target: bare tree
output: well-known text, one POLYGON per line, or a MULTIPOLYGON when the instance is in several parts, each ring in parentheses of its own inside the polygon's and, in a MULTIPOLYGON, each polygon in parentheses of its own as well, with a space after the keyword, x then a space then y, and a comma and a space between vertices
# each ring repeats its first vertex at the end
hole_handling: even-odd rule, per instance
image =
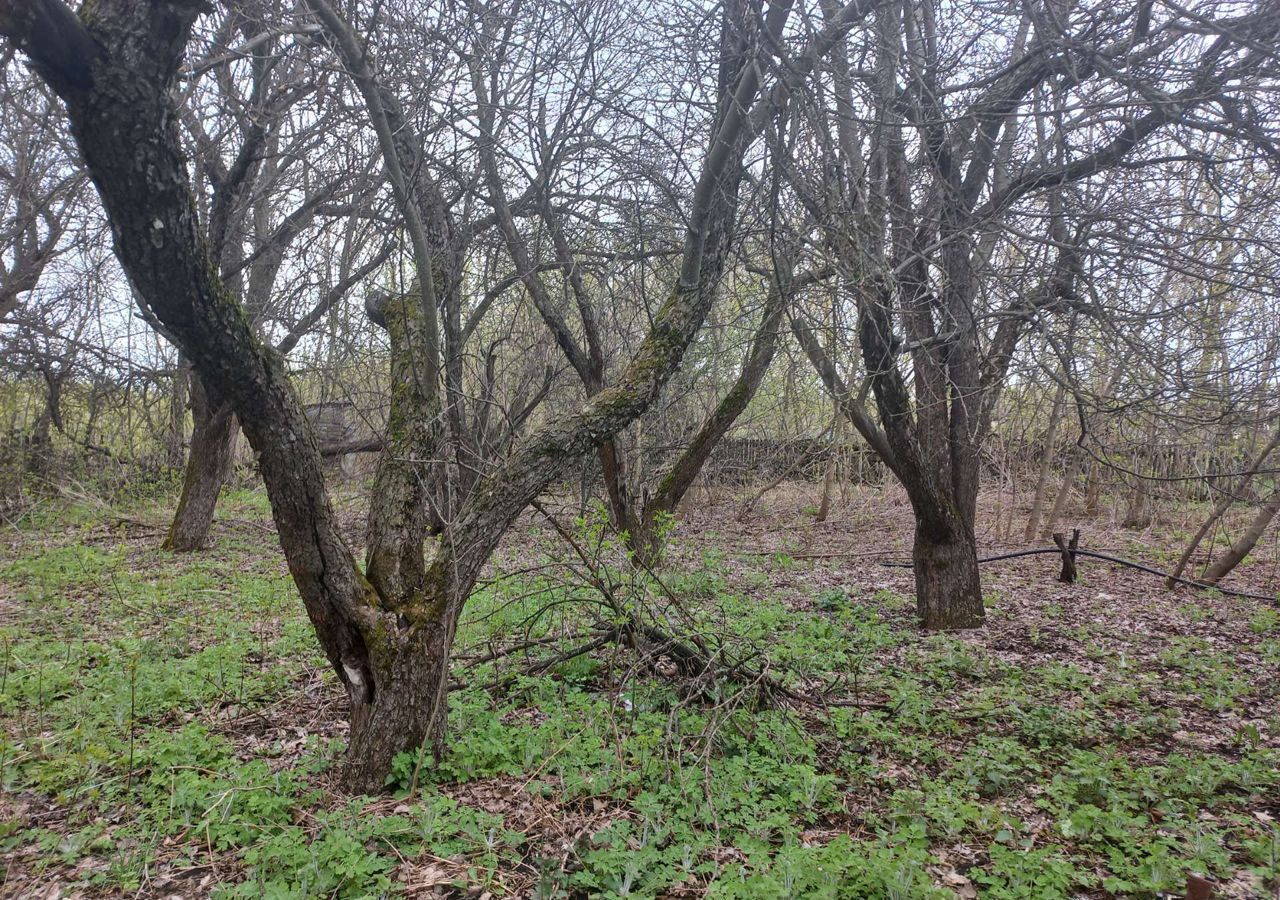
POLYGON ((1089 221, 1099 210, 1074 199, 1072 187, 1094 185, 1121 167, 1156 163, 1163 153, 1153 149, 1173 128, 1216 115, 1213 110, 1251 102, 1251 86, 1268 63, 1278 20, 1264 4, 1218 20, 1216 6, 1176 13, 1153 27, 1149 7, 1117 18, 1099 6, 1077 5, 1069 11, 1031 5, 999 22, 983 19, 983 33, 1000 29, 1000 52, 965 58, 974 25, 966 9, 910 2, 881 4, 866 43, 835 56, 829 84, 817 81, 809 108, 814 167, 795 166, 791 179, 856 308, 858 344, 870 381, 876 416, 835 377, 816 343, 808 346, 827 385, 849 412, 851 420, 906 488, 916 517, 914 560, 919 613, 927 628, 965 628, 981 624, 984 614, 976 557, 974 523, 983 444, 1014 353, 1031 322, 1076 307, 1089 221))
POLYGON ((5 66, 0 74, 0 130, 4 135, 4 157, 0 159, 0 321, 17 311, 23 294, 33 291, 46 267, 59 255, 71 251, 72 243, 64 238, 86 182, 57 126, 55 102, 44 87, 19 76, 12 66, 5 66))
MULTIPOLYGON (((278 355, 256 336, 236 296, 219 276, 200 226, 179 142, 171 90, 199 5, 171 0, 100 0, 82 22, 57 0, 26 3, 0 2, 0 30, 26 52, 39 74, 63 99, 73 133, 112 223, 118 256, 148 310, 169 331, 204 382, 230 401, 259 457, 282 547, 321 644, 353 704, 347 780, 353 788, 379 789, 395 755, 442 740, 450 648, 458 616, 485 561, 514 519, 571 460, 607 439, 643 412, 670 377, 706 315, 725 264, 723 234, 736 209, 736 177, 746 148, 833 41, 870 11, 871 3, 850 5, 825 29, 804 45, 771 90, 761 91, 762 70, 781 37, 788 9, 772 6, 759 23, 753 15, 727 25, 738 33, 760 35, 758 49, 723 90, 711 138, 688 215, 682 263, 647 337, 613 384, 572 414, 541 426, 471 494, 428 558, 425 552, 426 524, 406 479, 402 493, 377 500, 390 506, 385 529, 373 544, 366 578, 336 524, 324 482, 319 451, 278 355)), ((393 365, 408 373, 424 362, 412 351, 435 342, 419 335, 421 302, 399 299, 382 313, 392 325, 393 365)), ((423 393, 409 377, 393 396, 392 418, 426 422, 423 393)), ((419 281, 423 295, 430 291, 430 279, 419 281)))
MULTIPOLYGON (((208 246, 227 286, 241 296, 251 321, 258 326, 273 313, 279 298, 274 294, 291 245, 325 217, 348 216, 361 207, 359 172, 327 172, 305 155, 335 123, 325 80, 315 77, 303 58, 282 45, 282 37, 262 16, 265 10, 232 8, 215 25, 199 60, 187 68, 186 90, 192 101, 178 109, 193 145, 198 197, 208 199, 202 214, 208 246), (252 46, 251 52, 232 52, 240 46, 252 46)), ((181 494, 164 546, 175 551, 200 550, 206 545, 218 497, 230 471, 239 424, 231 403, 197 375, 189 388, 193 427, 181 494)), ((326 295, 338 299, 352 286, 348 282, 326 295)), ((357 246, 347 241, 343 251, 350 269, 351 253, 357 246)), ((301 335, 291 334, 286 338, 295 344, 301 335)))

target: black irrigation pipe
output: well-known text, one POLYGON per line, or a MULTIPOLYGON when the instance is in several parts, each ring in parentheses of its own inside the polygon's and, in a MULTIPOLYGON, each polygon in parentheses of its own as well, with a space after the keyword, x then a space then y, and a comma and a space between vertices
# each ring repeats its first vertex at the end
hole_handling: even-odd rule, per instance
MULTIPOLYGON (((1273 604, 1277 602, 1276 596, 1258 594, 1227 589, 1214 585, 1175 576, 1170 574, 1133 561, 1103 553, 1081 549, 1070 551, 1073 556, 1085 556, 1115 563, 1168 579, 1202 590, 1214 590, 1226 596, 1265 601, 1273 604)), ((1025 550, 979 558, 977 563, 985 563, 1038 555, 1051 554, 1061 556, 1062 550, 1054 548, 1025 550)), ((882 565, 904 568, 911 568, 913 563, 885 562, 882 565)))

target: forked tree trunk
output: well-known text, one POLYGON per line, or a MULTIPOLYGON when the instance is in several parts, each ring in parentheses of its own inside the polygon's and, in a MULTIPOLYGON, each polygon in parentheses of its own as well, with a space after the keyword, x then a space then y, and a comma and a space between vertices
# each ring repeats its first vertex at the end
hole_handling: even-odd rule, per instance
POLYGON ((955 630, 981 627, 985 616, 977 561, 976 546, 972 536, 937 534, 924 522, 917 520, 913 550, 913 564, 916 586, 918 614, 926 630, 955 630))
MULTIPOLYGON (((919 617, 926 630, 947 630, 982 627, 984 614, 976 556, 974 524, 976 513, 978 445, 971 443, 947 447, 947 465, 921 462, 921 449, 900 429, 881 430, 848 386, 814 333, 798 317, 791 317, 792 330, 841 411, 906 489, 916 520, 913 560, 919 617), (961 475, 959 481, 952 477, 958 465, 961 475)), ((905 383, 891 367, 886 345, 875 327, 863 327, 861 334, 869 370, 884 374, 874 385, 883 408, 908 407, 905 383)))
POLYGON ((626 508, 628 527, 628 547, 641 564, 652 567, 659 563, 663 548, 667 519, 675 515, 684 497, 692 486, 715 448, 746 410, 759 388, 775 354, 784 313, 798 285, 785 264, 769 286, 766 303, 738 377, 681 454, 671 465, 658 483, 652 497, 644 498, 642 509, 626 508))
POLYGON ((660 514, 655 510, 647 509, 644 513, 632 519, 633 523, 626 533, 626 545, 633 563, 641 567, 652 569, 660 565, 665 545, 666 516, 672 513, 660 514))
POLYGON ((381 790, 397 756, 405 752, 419 754, 431 753, 433 761, 442 754, 447 733, 447 692, 451 646, 456 627, 456 615, 446 614, 445 620, 408 629, 388 629, 382 632, 384 643, 370 647, 369 660, 376 689, 370 703, 353 705, 343 778, 352 788, 371 793, 381 790))
POLYGON ((179 552, 199 551, 206 548, 218 498, 231 470, 235 441, 239 429, 238 421, 229 404, 211 399, 198 380, 194 378, 191 390, 194 426, 181 494, 175 514, 163 545, 164 549, 179 552))
MULTIPOLYGON (((535 498, 578 457, 596 448, 646 411, 667 383, 705 319, 727 259, 745 149, 838 37, 870 13, 872 4, 851 4, 797 55, 774 89, 758 97, 762 67, 746 66, 728 89, 686 221, 684 250, 675 283, 655 315, 649 332, 617 380, 575 413, 547 423, 519 444, 508 460, 476 486, 427 563, 422 557, 423 504, 400 492, 373 499, 388 506, 371 523, 369 577, 362 572, 340 530, 326 490, 319 447, 280 358, 256 336, 235 297, 220 280, 194 220, 194 202, 176 129, 171 89, 199 7, 195 4, 99 0, 84 24, 59 0, 0 0, 0 30, 29 54, 38 72, 63 98, 73 133, 111 222, 118 256, 150 312, 171 332, 203 380, 231 402, 258 457, 282 548, 319 642, 351 699, 353 727, 346 782, 357 791, 381 788, 394 756, 439 736, 448 677, 448 649, 461 607, 503 534, 535 498)), ((386 458, 405 445, 433 453, 439 443, 415 433, 439 414, 439 406, 408 424, 403 442, 393 429, 381 472, 407 492, 422 490, 386 458)), ((789 8, 776 4, 763 16, 769 44, 781 40, 789 8)), ((428 268, 419 309, 426 334, 435 334, 428 268)), ((438 357, 426 368, 438 373, 438 357)))

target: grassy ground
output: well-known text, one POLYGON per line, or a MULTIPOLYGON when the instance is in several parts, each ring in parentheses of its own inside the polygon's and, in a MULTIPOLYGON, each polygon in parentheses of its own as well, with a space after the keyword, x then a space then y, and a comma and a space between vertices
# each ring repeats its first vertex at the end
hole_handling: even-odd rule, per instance
MULTIPOLYGON (((342 696, 321 658, 281 560, 261 493, 237 492, 223 505, 212 551, 180 557, 159 551, 165 504, 118 506, 64 500, 35 506, 0 532, 0 834, 5 896, 277 897, 488 896, 850 897, 855 898, 1180 896, 1189 871, 1212 877, 1219 897, 1273 897, 1280 883, 1280 610, 1259 602, 1167 590, 1154 578, 1087 562, 1081 584, 1059 585, 1047 557, 984 567, 990 625, 976 634, 924 636, 913 625, 909 571, 881 565, 911 545, 907 511, 893 495, 855 494, 824 526, 811 523, 803 490, 769 500, 746 520, 701 502, 677 531, 660 580, 628 574, 598 526, 563 516, 583 555, 570 551, 547 521, 531 515, 506 542, 460 633, 449 752, 439 765, 405 756, 384 797, 345 797, 332 786, 344 736, 342 696), (722 663, 720 671, 689 676, 660 648, 606 646, 550 665, 623 611, 701 644, 722 663)), ((1087 532, 1085 543, 1159 562, 1176 546, 1169 536, 1087 532)), ((1276 590, 1274 544, 1237 576, 1243 587, 1276 590)), ((352 498, 345 513, 358 534, 360 504, 352 498)))

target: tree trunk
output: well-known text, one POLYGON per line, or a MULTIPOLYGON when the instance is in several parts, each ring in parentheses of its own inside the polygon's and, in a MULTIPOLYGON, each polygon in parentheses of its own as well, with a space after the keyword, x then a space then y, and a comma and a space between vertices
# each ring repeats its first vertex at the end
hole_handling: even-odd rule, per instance
POLYGON ((1054 504, 1042 530, 1042 537, 1047 538, 1051 535, 1059 520, 1063 515, 1069 502, 1071 493, 1078 478, 1083 465, 1083 452, 1078 447, 1073 449, 1072 453, 1058 490, 1054 504))
POLYGON ((1177 583, 1175 579, 1181 576, 1190 560, 1209 531, 1213 526, 1247 488, 1256 474, 1273 450, 1280 445, 1280 429, 1278 429, 1263 448, 1256 453, 1237 481, 1226 490, 1210 514, 1203 522, 1184 551, 1167 582, 1168 587, 1173 588, 1177 583))
POLYGON ((186 437, 186 411, 188 404, 188 398, 190 375, 190 368, 179 355, 172 382, 172 387, 169 406, 169 419, 165 442, 166 462, 169 467, 175 469, 183 466, 186 437))
POLYGON ((61 405, 63 387, 72 370, 69 364, 64 363, 59 369, 44 367, 41 373, 46 386, 45 407, 36 421, 28 445, 25 466, 27 473, 43 480, 49 476, 53 462, 52 429, 56 428, 60 433, 65 433, 61 405))
POLYGON ((618 441, 614 439, 603 443, 597 450, 601 473, 605 488, 606 506, 612 526, 616 531, 631 536, 638 533, 640 528, 639 516, 635 514, 628 487, 625 466, 625 458, 619 451, 618 441))
POLYGON ((1053 461, 1057 431, 1064 413, 1066 388, 1065 380, 1060 380, 1056 391, 1053 405, 1044 440, 1043 451, 1033 501, 1024 535, 1024 541, 1030 543, 1036 536, 1043 513, 1043 508, 1053 461))
POLYGON ((826 521, 830 512, 833 489, 840 461, 840 452, 844 418, 836 402, 832 427, 832 447, 826 463, 823 480, 822 493, 818 510, 815 516, 815 522, 822 523, 826 521))
POLYGON ((1155 443, 1156 439, 1154 423, 1150 423, 1147 430, 1146 441, 1135 456, 1132 467, 1135 473, 1132 477, 1133 482, 1125 517, 1122 527, 1143 529, 1147 528, 1153 521, 1150 481, 1140 473, 1140 467, 1144 467, 1154 472, 1157 456, 1155 443))
MULTIPOLYGON (((957 442, 925 464, 920 445, 890 418, 888 430, 882 430, 842 378, 819 340, 801 320, 791 317, 793 332, 840 409, 907 491, 917 521, 913 554, 918 610, 922 626, 933 631, 981 627, 984 618, 973 525, 976 513, 978 445, 974 441, 957 442)), ((884 335, 888 333, 887 321, 874 322, 864 315, 860 333, 868 370, 881 374, 872 382, 881 409, 906 409, 910 407, 905 382, 895 368, 884 335)), ((870 304, 863 308, 883 316, 886 304, 870 304)))
POLYGON ((1123 528, 1146 529, 1152 522, 1152 518, 1149 489, 1146 480, 1140 477, 1136 477, 1130 493, 1125 516, 1122 524, 1123 528))
POLYGON ((38 479, 46 478, 50 469, 52 453, 51 430, 50 431, 51 419, 47 411, 42 411, 36 421, 31 434, 26 441, 24 468, 27 474, 38 479))
POLYGON ((837 450, 834 446, 830 451, 825 467, 820 502, 814 517, 816 523, 825 523, 830 513, 833 489, 837 466, 837 450))
POLYGON ((673 462, 657 485, 653 497, 644 499, 640 513, 630 513, 629 547, 642 563, 652 566, 658 562, 663 548, 665 519, 676 514, 680 504, 716 447, 747 408, 758 390, 775 354, 784 312, 797 286, 786 263, 780 260, 780 269, 769 285, 766 303, 749 349, 735 382, 703 423, 681 455, 673 462))
POLYGON ((924 522, 917 519, 913 555, 918 614, 925 629, 942 631, 982 627, 985 615, 979 576, 975 542, 962 535, 939 536, 924 522))
POLYGON ((1211 565, 1200 580, 1209 584, 1215 584, 1223 577, 1229 573, 1250 553, 1280 510, 1280 488, 1277 488, 1266 502, 1258 511, 1254 519, 1235 543, 1229 548, 1227 552, 1211 565))
MULTIPOLYGON (((258 457, 282 548, 319 642, 350 697, 353 725, 347 784, 358 789, 380 788, 394 755, 442 733, 449 645, 463 604, 502 536, 526 507, 577 458, 614 436, 648 408, 671 378, 705 319, 729 256, 744 152, 837 37, 870 13, 872 4, 854 5, 796 55, 780 82, 758 98, 762 66, 745 65, 729 86, 686 221, 684 248, 674 285, 653 317, 649 332, 616 380, 575 413, 547 422, 519 444, 507 460, 476 486, 427 564, 410 550, 422 551, 423 515, 402 503, 406 495, 385 497, 387 518, 370 531, 370 578, 361 571, 340 530, 326 489, 319 446, 279 356, 257 337, 234 294, 222 283, 194 220, 196 208, 175 126, 172 89, 198 5, 99 0, 85 24, 59 0, 0 0, 0 33, 11 36, 64 101, 74 136, 111 221, 117 255, 148 311, 169 330, 206 385, 231 402, 258 457)), ((406 397, 418 416, 390 440, 384 457, 407 445, 408 436, 440 413, 406 397)), ((433 335, 435 313, 428 269, 414 319, 433 335)), ((781 40, 790 9, 777 4, 764 16, 768 44, 781 40)), ((384 459, 385 476, 405 491, 420 488, 384 459)), ((433 386, 438 360, 429 360, 417 390, 433 386)), ((413 442, 426 452, 438 448, 430 437, 413 442)))
POLYGON ((672 513, 647 508, 643 515, 636 518, 633 525, 627 532, 627 547, 636 563, 645 568, 655 568, 660 564, 665 546, 665 537, 669 527, 668 518, 672 513))
POLYGON ((195 423, 179 502, 170 528, 163 544, 164 549, 179 552, 197 551, 206 548, 218 498, 231 470, 235 437, 239 434, 238 420, 227 403, 210 397, 198 379, 193 379, 191 395, 195 423))
POLYGON ((370 663, 375 686, 371 703, 353 703, 349 738, 343 777, 350 789, 375 794, 384 789, 395 759, 401 753, 423 754, 429 750, 436 761, 442 755, 447 731, 447 693, 450 650, 456 626, 456 616, 447 613, 447 621, 406 629, 386 629, 381 636, 386 642, 369 647, 370 663))
POLYGON ((1086 487, 1085 491, 1084 512, 1087 517, 1094 518, 1100 513, 1100 499, 1103 482, 1103 466, 1096 461, 1090 463, 1085 474, 1086 487))

